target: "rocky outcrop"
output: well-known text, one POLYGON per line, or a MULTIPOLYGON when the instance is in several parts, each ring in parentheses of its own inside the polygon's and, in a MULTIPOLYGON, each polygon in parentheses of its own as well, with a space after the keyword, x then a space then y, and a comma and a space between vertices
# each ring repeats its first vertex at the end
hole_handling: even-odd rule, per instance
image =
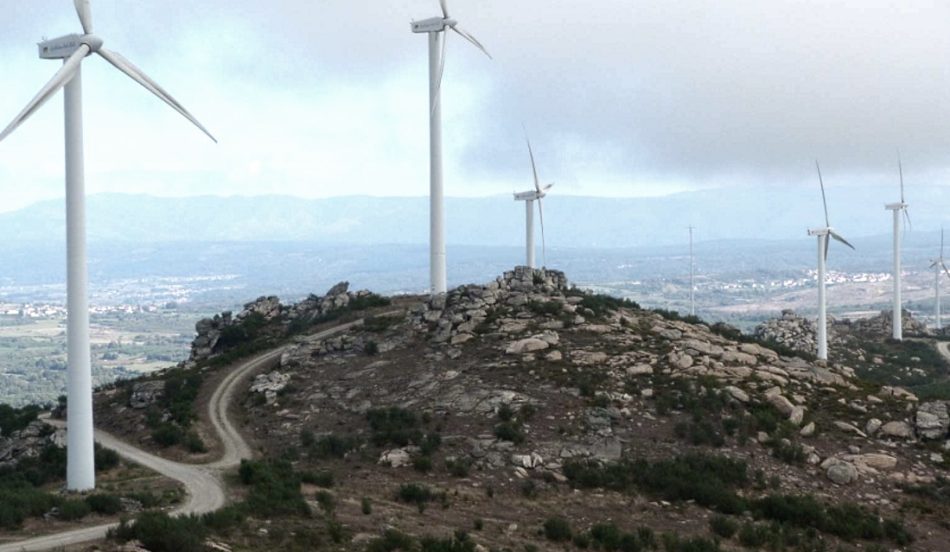
MULTIPOLYGON (((797 351, 813 353, 817 350, 817 323, 811 319, 807 319, 797 315, 791 310, 782 310, 781 317, 769 320, 758 326, 753 330, 753 335, 758 339, 783 345, 797 351)), ((829 322, 833 321, 830 316, 829 322)))
POLYGON ((38 457, 46 447, 51 445, 60 446, 65 446, 65 430, 55 430, 43 422, 37 419, 21 430, 13 432, 7 437, 0 437, 0 469, 15 467, 19 462, 38 457))
POLYGON ((241 337, 241 325, 252 328, 275 326, 282 331, 295 325, 304 325, 317 321, 331 313, 348 307, 353 300, 371 295, 370 291, 349 292, 349 282, 340 282, 332 287, 324 296, 311 295, 296 304, 282 305, 276 296, 264 296, 244 305, 243 310, 235 316, 229 311, 199 321, 196 325, 196 336, 192 344, 190 362, 199 362, 217 356, 233 345, 230 341, 236 336, 241 337))
MULTIPOLYGON (((850 326, 852 331, 870 337, 886 338, 892 336, 892 324, 893 314, 892 310, 884 310, 879 315, 869 318, 856 320, 851 322, 850 326)), ((902 310, 902 328, 905 335, 929 335, 930 331, 925 324, 915 319, 910 312, 906 310, 902 310)))
POLYGON ((137 382, 133 384, 129 400, 129 406, 136 409, 142 409, 147 408, 158 401, 164 393, 164 381, 158 380, 154 381, 149 381, 137 382))
MULTIPOLYGON (((410 313, 410 321, 415 328, 429 332, 431 341, 438 343, 464 342, 471 339, 459 336, 471 336, 484 329, 480 326, 496 311, 506 309, 527 313, 534 309, 544 312, 561 313, 567 321, 575 321, 576 302, 580 301, 580 297, 568 298, 565 293, 569 290, 568 281, 563 272, 553 270, 533 269, 522 266, 506 273, 487 285, 467 285, 452 290, 446 294, 433 297, 420 305, 410 313)), ((497 330, 514 336, 527 328, 523 318, 514 316, 496 322, 497 330)), ((546 349, 539 341, 512 346, 512 353, 546 349)), ((568 322, 558 320, 550 329, 558 329, 568 322)))
POLYGON ((274 371, 269 373, 257 375, 254 380, 249 389, 250 393, 258 393, 263 394, 266 404, 273 404, 276 400, 277 394, 287 386, 290 380, 290 375, 274 371))

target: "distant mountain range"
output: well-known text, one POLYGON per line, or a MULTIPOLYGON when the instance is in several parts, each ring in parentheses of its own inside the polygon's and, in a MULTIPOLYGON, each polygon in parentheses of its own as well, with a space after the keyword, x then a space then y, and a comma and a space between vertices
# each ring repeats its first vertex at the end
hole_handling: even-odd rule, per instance
MULTIPOLYGON (((286 196, 165 198, 141 195, 99 194, 88 198, 88 230, 90 242, 190 242, 299 241, 329 244, 423 244, 428 242, 428 199, 423 197, 374 197, 354 196, 323 199, 304 199, 286 196)), ((602 198, 551 194, 544 202, 545 231, 549 247, 613 248, 682 244, 687 240, 686 225, 696 225, 696 241, 806 239, 806 228, 823 224, 819 190, 797 186, 706 190, 653 198, 602 198)), ((517 246, 523 243, 524 207, 509 196, 446 199, 448 243, 454 245, 493 246, 517 246)), ((832 224, 849 238, 889 234, 891 215, 882 208, 885 202, 895 200, 895 188, 846 187, 828 190, 832 224)), ((62 242, 64 234, 64 208, 62 199, 37 203, 17 211, 0 214, 0 240, 19 242, 62 242)), ((950 188, 932 186, 907 189, 914 227, 922 232, 909 234, 913 242, 925 238, 930 241, 945 220, 949 223, 950 188)))

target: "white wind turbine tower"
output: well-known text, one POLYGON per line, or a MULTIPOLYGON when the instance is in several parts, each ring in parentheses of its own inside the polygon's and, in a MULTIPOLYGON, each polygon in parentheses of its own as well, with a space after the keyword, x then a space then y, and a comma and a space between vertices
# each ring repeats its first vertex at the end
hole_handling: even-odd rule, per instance
POLYGON ((941 232, 941 242, 940 255, 937 259, 933 260, 930 267, 935 269, 935 312, 936 326, 937 330, 942 329, 940 288, 941 272, 946 273, 950 278, 950 270, 945 264, 943 255, 944 249, 944 232, 942 227, 941 232))
POLYGON ((533 213, 534 201, 538 203, 542 240, 543 262, 546 266, 546 246, 545 242, 542 199, 553 186, 553 182, 541 188, 530 140, 526 136, 526 140, 532 167, 534 182, 534 189, 529 191, 514 194, 514 201, 524 201, 526 208, 526 267, 535 268, 535 246, 533 213))
POLYGON ((690 226, 688 227, 689 233, 689 287, 690 285, 689 294, 689 299, 690 309, 689 313, 691 316, 695 316, 695 309, 694 292, 695 288, 694 283, 694 263, 693 240, 693 231, 696 227, 690 226))
POLYGON ((818 314, 818 332, 817 355, 819 359, 824 360, 828 359, 827 344, 826 286, 825 268, 829 246, 829 236, 853 249, 855 248, 844 238, 835 232, 830 225, 824 187, 819 165, 816 160, 816 165, 821 189, 826 226, 808 230, 808 235, 817 237, 818 243, 818 301, 819 305, 818 314))
POLYGON ((214 140, 210 133, 183 107, 159 85, 121 55, 103 47, 103 39, 93 34, 90 0, 73 0, 83 29, 83 34, 72 34, 39 43, 39 54, 42 59, 64 59, 63 65, 50 80, 0 135, 1 142, 58 91, 65 87, 65 162, 66 184, 67 272, 67 431, 67 488, 73 492, 95 488, 93 416, 89 338, 84 192, 81 65, 85 57, 96 53, 168 104, 214 140))
POLYGON ((901 213, 909 224, 910 220, 908 210, 909 205, 904 201, 904 189, 902 173, 902 164, 899 158, 900 188, 900 202, 885 205, 885 209, 893 212, 893 241, 894 257, 893 280, 894 284, 893 297, 892 336, 894 340, 902 340, 901 265, 901 213))
POLYGON ((446 29, 452 30, 474 45, 491 59, 486 49, 470 34, 458 27, 457 21, 449 16, 446 0, 440 0, 443 16, 411 22, 412 33, 429 33, 430 129, 430 290, 433 295, 445 293, 447 289, 446 270, 444 196, 442 156, 441 116, 441 87, 445 58, 446 29))

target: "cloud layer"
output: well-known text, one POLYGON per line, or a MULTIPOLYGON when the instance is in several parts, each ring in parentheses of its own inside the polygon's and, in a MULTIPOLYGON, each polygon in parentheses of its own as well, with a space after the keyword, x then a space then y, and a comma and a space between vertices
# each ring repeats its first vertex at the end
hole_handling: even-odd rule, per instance
MULTIPOLYGON (((653 2, 605 0, 596 3, 493 0, 456 0, 450 4, 454 15, 489 48, 496 60, 490 62, 456 36, 450 36, 444 91, 447 192, 451 195, 483 195, 523 188, 531 179, 520 124, 531 132, 543 179, 557 181, 559 193, 603 195, 652 195, 719 186, 813 185, 813 158, 820 157, 831 181, 844 185, 895 181, 897 149, 902 149, 908 182, 939 183, 950 173, 950 6, 921 0, 852 2, 806 0, 653 2)), ((222 142, 216 147, 165 106, 99 59, 87 59, 84 71, 88 188, 92 191, 148 192, 167 195, 280 193, 316 197, 350 194, 421 195, 427 193, 428 172, 426 40, 409 32, 409 20, 437 14, 435 0, 311 0, 174 2, 93 0, 97 32, 176 95, 222 142)), ((36 59, 35 41, 79 29, 69 0, 11 2, 0 22, 0 49, 5 83, 0 92, 0 124, 5 125, 55 71, 55 64, 36 59)), ((59 96, 0 146, 0 211, 62 193, 62 110, 59 96)))

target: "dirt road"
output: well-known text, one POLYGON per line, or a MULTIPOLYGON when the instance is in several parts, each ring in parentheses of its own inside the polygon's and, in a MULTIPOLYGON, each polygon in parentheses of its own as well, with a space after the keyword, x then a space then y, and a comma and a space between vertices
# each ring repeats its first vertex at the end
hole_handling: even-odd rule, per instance
MULTIPOLYGON (((96 441, 106 448, 113 449, 126 460, 139 464, 182 483, 186 489, 187 497, 184 503, 174 510, 172 514, 199 514, 214 511, 224 506, 227 500, 226 489, 222 477, 222 473, 237 466, 243 458, 253 457, 252 450, 228 416, 229 409, 235 395, 242 388, 240 384, 257 371, 278 362, 281 355, 288 346, 285 345, 247 360, 233 368, 214 391, 208 406, 211 423, 223 446, 223 456, 216 461, 205 465, 185 464, 161 458, 130 445, 101 430, 95 432, 96 441)), ((115 523, 92 526, 0 545, 0 552, 38 551, 74 545, 102 539, 110 528, 115 527, 115 523)), ((307 336, 307 340, 321 339, 347 330, 362 323, 362 319, 307 336)))

